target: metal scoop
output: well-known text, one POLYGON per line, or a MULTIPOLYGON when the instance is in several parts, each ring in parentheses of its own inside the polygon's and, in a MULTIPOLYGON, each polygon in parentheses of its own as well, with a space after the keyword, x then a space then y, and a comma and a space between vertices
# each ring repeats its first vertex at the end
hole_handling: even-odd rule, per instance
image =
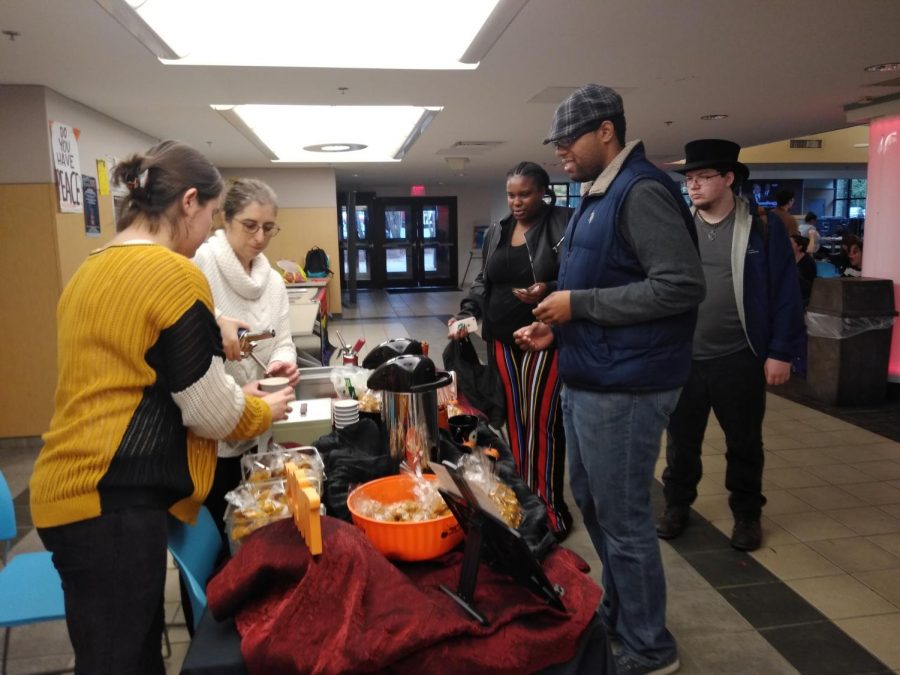
POLYGON ((271 329, 255 333, 250 333, 247 329, 239 328, 238 333, 242 358, 250 357, 261 367, 264 375, 268 375, 268 368, 253 352, 258 342, 265 339, 269 339, 275 337, 275 330, 271 329))

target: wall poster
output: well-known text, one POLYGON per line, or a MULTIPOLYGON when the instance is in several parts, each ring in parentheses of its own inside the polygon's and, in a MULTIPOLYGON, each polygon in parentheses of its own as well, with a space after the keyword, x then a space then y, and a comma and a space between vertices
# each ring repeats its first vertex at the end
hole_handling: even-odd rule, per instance
POLYGON ((51 120, 51 144, 59 202, 60 212, 83 213, 82 192, 82 183, 77 142, 80 130, 51 120))
POLYGON ((86 175, 82 177, 83 189, 85 233, 87 237, 99 237, 101 232, 98 196, 97 180, 91 176, 86 175))

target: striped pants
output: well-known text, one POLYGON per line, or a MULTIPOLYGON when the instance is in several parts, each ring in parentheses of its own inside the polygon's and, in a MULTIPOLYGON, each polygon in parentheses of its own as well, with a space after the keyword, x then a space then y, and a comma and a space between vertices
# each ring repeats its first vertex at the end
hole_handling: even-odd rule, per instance
POLYGON ((535 352, 523 352, 516 346, 493 341, 493 357, 505 392, 508 430, 511 450, 520 475, 529 488, 544 500, 552 530, 560 539, 570 530, 572 519, 563 497, 565 474, 565 443, 562 412, 560 401, 561 382, 558 375, 558 357, 556 348, 535 352))

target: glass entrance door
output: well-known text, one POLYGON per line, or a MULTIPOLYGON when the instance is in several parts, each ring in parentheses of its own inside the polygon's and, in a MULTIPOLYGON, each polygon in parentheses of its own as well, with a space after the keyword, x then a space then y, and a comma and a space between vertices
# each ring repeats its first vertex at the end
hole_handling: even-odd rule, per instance
POLYGON ((456 198, 440 197, 436 198, 379 198, 383 227, 383 266, 378 275, 383 281, 383 286, 456 286, 457 269, 456 240, 456 198))
POLYGON ((415 236, 415 227, 412 208, 407 204, 384 204, 384 263, 383 276, 388 285, 399 283, 403 285, 411 284, 414 280, 415 274, 415 255, 417 240, 415 236))
MULTIPOLYGON (((356 251, 357 265, 356 276, 358 285, 365 287, 371 279, 371 260, 373 247, 371 235, 370 220, 370 207, 365 204, 356 204, 356 251)), ((342 274, 342 279, 348 279, 349 271, 347 205, 340 205, 341 220, 339 231, 339 240, 342 274)))

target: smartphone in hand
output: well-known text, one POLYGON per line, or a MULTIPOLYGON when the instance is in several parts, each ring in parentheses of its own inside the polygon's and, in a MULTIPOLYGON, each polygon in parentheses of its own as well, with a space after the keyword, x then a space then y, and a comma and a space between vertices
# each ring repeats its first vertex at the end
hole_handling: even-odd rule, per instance
POLYGON ((451 335, 463 328, 470 334, 478 332, 478 323, 476 317, 465 317, 449 325, 448 335, 451 335))

